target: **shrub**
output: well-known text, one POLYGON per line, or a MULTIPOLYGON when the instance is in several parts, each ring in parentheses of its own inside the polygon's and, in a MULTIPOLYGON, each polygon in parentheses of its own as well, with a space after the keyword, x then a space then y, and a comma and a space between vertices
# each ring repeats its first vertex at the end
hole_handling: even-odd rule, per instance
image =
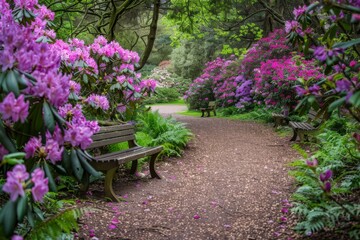
POLYGON ((180 94, 176 89, 172 88, 164 88, 158 87, 156 90, 154 95, 144 101, 145 104, 164 103, 174 102, 180 98, 180 94))

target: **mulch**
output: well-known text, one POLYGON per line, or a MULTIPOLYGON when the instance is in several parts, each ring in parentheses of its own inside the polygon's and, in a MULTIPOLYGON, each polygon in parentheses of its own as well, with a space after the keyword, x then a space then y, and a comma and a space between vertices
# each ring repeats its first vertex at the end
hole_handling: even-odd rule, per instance
POLYGON ((115 192, 126 200, 120 203, 106 202, 101 196, 103 190, 101 182, 92 186, 90 195, 78 205, 87 207, 91 210, 81 219, 80 239, 145 239, 290 239, 294 239, 298 237, 291 229, 295 218, 289 213, 282 213, 282 209, 288 205, 287 200, 294 189, 294 182, 288 174, 290 168, 287 164, 300 156, 291 147, 288 137, 284 138, 277 135, 273 128, 269 125, 215 118, 200 118, 176 116, 178 120, 184 122, 194 132, 194 137, 181 158, 172 158, 157 163, 157 169, 161 176, 162 180, 152 179, 145 177, 130 177, 126 174, 124 169, 120 170, 114 185, 115 192))

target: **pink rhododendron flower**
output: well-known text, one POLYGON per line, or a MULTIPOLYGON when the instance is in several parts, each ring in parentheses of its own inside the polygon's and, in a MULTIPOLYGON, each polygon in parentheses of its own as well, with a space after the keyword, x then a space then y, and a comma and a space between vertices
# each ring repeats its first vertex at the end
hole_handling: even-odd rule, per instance
POLYGON ((20 196, 24 196, 25 192, 24 193, 23 182, 29 178, 29 174, 27 173, 25 165, 21 164, 19 164, 14 167, 12 171, 8 171, 7 174, 7 178, 2 190, 10 194, 10 200, 15 202, 19 195, 20 196))
POLYGON ((45 178, 44 171, 39 168, 38 168, 34 170, 32 174, 32 179, 31 179, 34 184, 34 186, 31 191, 34 201, 42 202, 43 200, 44 195, 49 191, 48 184, 48 180, 49 179, 45 178))
POLYGON ((108 99, 104 96, 93 94, 91 94, 85 101, 91 106, 95 108, 96 109, 100 108, 100 109, 104 110, 108 110, 109 108, 109 103, 108 99))
POLYGON ((10 92, 4 99, 0 104, 0 113, 2 114, 2 118, 5 120, 10 119, 15 122, 19 121, 20 120, 23 124, 28 116, 29 102, 24 100, 24 95, 20 95, 16 100, 14 93, 10 92))

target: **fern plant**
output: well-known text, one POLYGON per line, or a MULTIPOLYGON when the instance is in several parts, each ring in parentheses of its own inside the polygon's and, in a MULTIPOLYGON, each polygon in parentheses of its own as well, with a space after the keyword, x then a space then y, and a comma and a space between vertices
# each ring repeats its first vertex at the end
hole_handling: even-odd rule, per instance
POLYGON ((178 122, 171 117, 166 118, 162 117, 157 111, 155 112, 147 112, 142 114, 138 116, 137 123, 137 127, 140 132, 146 133, 148 137, 152 138, 151 142, 148 142, 149 146, 153 146, 162 145, 164 150, 159 154, 162 156, 180 156, 184 148, 190 140, 193 134, 185 126, 185 124, 178 122))
POLYGON ((87 210, 84 208, 69 208, 58 213, 50 217, 44 221, 37 224, 35 226, 31 231, 27 237, 32 240, 53 239, 59 239, 60 236, 63 239, 68 236, 74 231, 78 231, 78 226, 77 219, 81 217, 87 210))
MULTIPOLYGON (((359 191, 360 187, 360 154, 358 150, 358 146, 350 131, 354 129, 353 127, 347 127, 347 131, 344 135, 343 129, 339 132, 328 129, 325 124, 323 133, 318 136, 319 144, 319 150, 314 153, 310 159, 307 152, 297 145, 293 147, 301 154, 304 159, 294 161, 291 165, 294 169, 289 173, 297 180, 298 188, 292 196, 293 204, 292 212, 299 216, 299 221, 295 229, 307 235, 326 230, 342 232, 352 239, 360 239, 360 205, 356 200, 356 195, 359 191), (327 177, 325 173, 329 173, 327 177)), ((334 119, 327 124, 336 125, 334 119)))

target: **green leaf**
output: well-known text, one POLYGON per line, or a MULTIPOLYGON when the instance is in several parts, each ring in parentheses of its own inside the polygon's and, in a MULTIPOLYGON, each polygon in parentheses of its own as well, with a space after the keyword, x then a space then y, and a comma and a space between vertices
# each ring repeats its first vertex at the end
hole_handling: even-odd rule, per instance
POLYGON ((355 106, 355 107, 359 107, 360 105, 360 91, 355 92, 351 97, 350 96, 349 102, 355 106))
POLYGON ((77 155, 82 167, 84 168, 84 170, 90 174, 95 177, 100 177, 101 175, 101 173, 95 170, 87 161, 86 156, 82 151, 81 149, 77 149, 77 155))
POLYGON ((32 211, 32 208, 30 204, 29 205, 29 210, 27 215, 27 219, 31 227, 34 227, 35 226, 34 215, 32 211))
POLYGON ((43 104, 43 117, 45 125, 46 128, 49 129, 50 132, 53 133, 55 128, 55 121, 54 116, 48 103, 45 101, 43 104))
POLYGON ((5 148, 10 152, 15 152, 17 151, 14 144, 10 138, 7 135, 3 125, 2 121, 0 121, 0 141, 5 148))
POLYGON ((1 220, 3 227, 5 235, 8 237, 12 235, 14 230, 16 226, 17 219, 16 208, 16 202, 11 201, 9 200, 1 210, 0 217, 1 215, 1 220))
POLYGON ((73 174, 72 173, 71 162, 71 153, 69 152, 65 149, 63 152, 62 157, 62 165, 69 175, 73 174))
POLYGON ((338 99, 330 104, 329 107, 328 111, 331 112, 345 103, 346 99, 345 97, 341 97, 343 98, 338 99))
POLYGON ((350 47, 355 45, 360 44, 360 38, 356 38, 358 39, 354 39, 350 41, 337 43, 333 45, 333 48, 341 48, 346 49, 350 47))
POLYGON ((315 3, 314 3, 308 6, 306 10, 306 13, 308 13, 315 9, 316 7, 320 5, 320 4, 321 3, 317 2, 315 3))
POLYGON ((38 207, 34 206, 33 211, 34 209, 34 212, 40 220, 44 220, 44 214, 43 213, 38 207))
POLYGON ((24 197, 19 198, 18 202, 17 203, 17 218, 19 222, 22 222, 27 211, 28 199, 26 195, 22 196, 24 197))
POLYGON ((51 192, 57 192, 57 190, 55 182, 49 167, 48 163, 45 160, 44 165, 44 169, 46 177, 48 178, 49 188, 51 192))
MULTIPOLYGON (((20 92, 15 72, 11 70, 9 71, 8 72, 5 80, 6 82, 7 89, 15 94, 15 96, 19 96, 20 94, 20 92)), ((21 76, 19 75, 18 75, 19 77, 21 76)))
POLYGON ((82 79, 85 84, 88 84, 88 78, 87 74, 83 74, 82 79))
POLYGON ((82 168, 75 149, 73 149, 72 148, 70 157, 71 159, 71 166, 73 174, 78 181, 80 182, 82 178, 83 169, 82 168))

